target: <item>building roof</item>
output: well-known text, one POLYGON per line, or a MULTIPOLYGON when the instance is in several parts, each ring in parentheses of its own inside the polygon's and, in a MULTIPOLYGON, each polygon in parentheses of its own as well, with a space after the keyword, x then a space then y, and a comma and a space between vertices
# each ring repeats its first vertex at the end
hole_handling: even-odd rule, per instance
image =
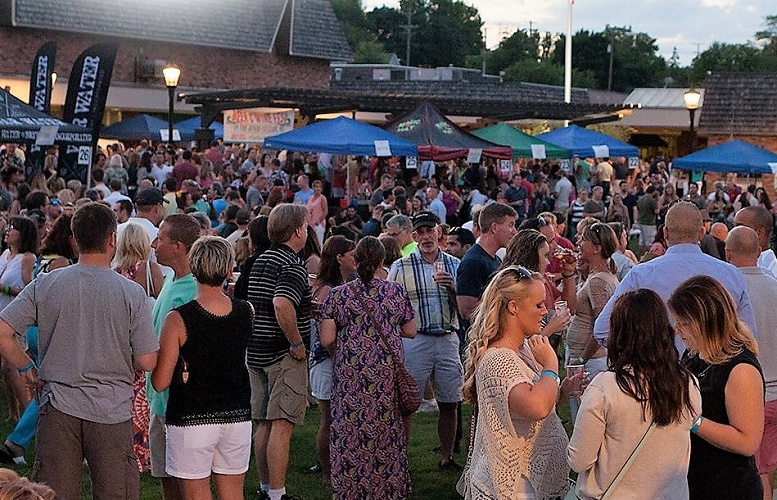
MULTIPOLYGON (((638 88, 633 90, 623 102, 624 105, 646 108, 667 108, 686 109, 683 95, 689 89, 683 88, 638 88)), ((700 108, 704 105, 705 89, 696 89, 701 95, 699 106, 700 108)))
POLYGON ((433 102, 446 116, 485 116, 501 120, 524 118, 571 119, 595 113, 615 112, 619 108, 611 105, 588 103, 583 92, 569 104, 563 103, 563 88, 558 98, 543 97, 544 93, 534 86, 530 86, 524 95, 506 97, 492 88, 491 94, 478 89, 483 85, 472 86, 464 82, 403 82, 415 84, 430 83, 428 94, 420 93, 407 93, 390 86, 381 90, 361 91, 345 90, 335 86, 329 89, 261 88, 190 94, 184 97, 187 103, 198 106, 205 123, 210 123, 222 110, 258 107, 299 108, 302 114, 309 116, 347 111, 370 111, 400 114, 415 108, 426 100, 433 102))
POLYGON ((290 55, 324 59, 352 60, 352 51, 328 1, 322 0, 165 0, 161 6, 158 0, 133 0, 129 2, 111 2, 103 0, 2 0, 12 4, 11 21, 12 26, 92 34, 251 51, 270 52, 277 47, 287 46, 290 55), (282 22, 286 12, 290 12, 294 29, 286 30, 284 43, 277 43, 282 22))
POLYGON ((715 73, 708 76, 705 82, 706 100, 700 120, 699 128, 704 134, 745 135, 777 135, 777 87, 774 83, 777 73, 715 73))
MULTIPOLYGON (((331 87, 332 91, 353 92, 371 92, 377 94, 417 96, 428 98, 451 98, 525 102, 526 101, 564 103, 564 87, 520 82, 479 81, 475 82, 465 81, 425 81, 421 80, 407 81, 361 80, 359 81, 331 81, 331 87)), ((573 88, 571 94, 571 104, 590 104, 588 89, 573 88)))
MULTIPOLYGON (((632 109, 625 111, 622 119, 614 123, 615 125, 638 128, 673 129, 678 129, 682 130, 689 129, 690 125, 690 120, 689 113, 687 109, 650 108, 632 109)), ((694 125, 698 126, 700 118, 700 113, 695 113, 694 118, 694 125)))

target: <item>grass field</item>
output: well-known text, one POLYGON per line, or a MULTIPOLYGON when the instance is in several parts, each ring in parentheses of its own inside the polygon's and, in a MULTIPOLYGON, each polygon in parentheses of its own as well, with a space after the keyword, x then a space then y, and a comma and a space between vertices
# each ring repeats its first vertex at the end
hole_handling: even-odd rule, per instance
MULTIPOLYGON (((413 487, 412 499, 444 500, 461 498, 454 490, 459 477, 457 473, 438 470, 439 456, 431 451, 439 444, 437 437, 437 413, 426 413, 413 415, 413 433, 409 446, 409 458, 413 487)), ((320 474, 310 473, 306 470, 316 462, 315 437, 319 421, 319 408, 310 408, 306 416, 305 424, 295 429, 292 440, 289 470, 287 480, 287 492, 298 496, 304 500, 320 500, 331 499, 331 491, 322 485, 320 474)), ((141 486, 140 497, 144 500, 156 500, 161 498, 161 488, 158 481, 146 473, 141 476, 141 486)), ((245 486, 246 500, 254 499, 258 485, 258 478, 252 456, 251 467, 246 477, 245 486)), ((17 472, 21 475, 30 477, 34 457, 34 446, 26 453, 27 466, 16 467, 17 472)), ((0 423, 0 438, 4 439, 12 430, 12 423, 4 419, 0 423)), ((560 408, 560 413, 568 431, 572 431, 568 423, 568 404, 563 404, 560 408)), ((85 467, 84 472, 84 498, 91 497, 87 472, 85 467)), ((469 433, 469 406, 465 404, 465 440, 469 433)), ((0 415, 7 415, 5 399, 0 397, 0 415)), ((463 465, 466 458, 464 451, 456 457, 456 461, 463 465)), ((466 443, 462 443, 462 449, 466 450, 466 443)))

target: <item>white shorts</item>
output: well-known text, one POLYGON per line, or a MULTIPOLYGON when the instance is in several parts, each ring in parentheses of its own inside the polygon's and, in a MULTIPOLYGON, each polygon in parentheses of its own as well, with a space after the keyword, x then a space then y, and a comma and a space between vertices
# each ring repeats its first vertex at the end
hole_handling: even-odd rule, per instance
POLYGON ((202 479, 210 476, 211 472, 227 475, 243 474, 248 470, 252 443, 252 425, 250 421, 236 423, 189 426, 185 427, 166 425, 167 438, 166 443, 166 472, 171 476, 183 479, 202 479))
POLYGON ((436 400, 440 403, 457 403, 462 401, 463 369, 459 353, 459 339, 457 334, 452 333, 442 336, 435 336, 419 334, 414 339, 403 339, 403 345, 405 353, 405 367, 415 380, 419 390, 423 394, 427 381, 433 376, 433 383, 436 400))
POLYGON ((327 358, 310 368, 310 379, 311 393, 316 399, 326 401, 331 400, 332 384, 333 362, 331 358, 327 358))

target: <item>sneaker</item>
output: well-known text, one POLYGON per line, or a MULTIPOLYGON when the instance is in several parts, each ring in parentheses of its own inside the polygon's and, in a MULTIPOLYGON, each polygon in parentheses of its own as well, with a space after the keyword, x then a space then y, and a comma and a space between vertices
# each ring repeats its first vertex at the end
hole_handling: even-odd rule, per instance
POLYGON ((423 399, 416 413, 428 413, 435 412, 439 410, 438 405, 435 399, 428 399, 430 400, 423 399))
POLYGON ((438 463, 439 470, 454 472, 459 473, 463 471, 463 467, 456 463, 452 458, 447 461, 438 463))

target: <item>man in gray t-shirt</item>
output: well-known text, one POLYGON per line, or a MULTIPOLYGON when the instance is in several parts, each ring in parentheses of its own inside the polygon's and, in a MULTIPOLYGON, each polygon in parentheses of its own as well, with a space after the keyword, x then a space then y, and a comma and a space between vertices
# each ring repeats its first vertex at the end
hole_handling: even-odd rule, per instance
MULTIPOLYGON (((79 498, 82 461, 85 457, 89 463, 94 498, 136 498, 138 494, 138 472, 133 450, 132 406, 134 370, 151 370, 155 367, 158 348, 146 295, 141 287, 112 270, 110 264, 116 246, 116 219, 112 209, 94 202, 79 209, 73 217, 72 228, 80 254, 78 264, 42 276, 25 288, 13 302, 0 313, 0 350, 15 366, 19 355, 6 352, 7 339, 37 322, 39 329, 39 376, 42 381, 41 406, 38 428, 35 480, 47 483, 63 498, 79 498)), ((23 364, 19 371, 35 373, 35 368, 23 364)), ((34 376, 27 376, 28 381, 35 382, 34 376)))

